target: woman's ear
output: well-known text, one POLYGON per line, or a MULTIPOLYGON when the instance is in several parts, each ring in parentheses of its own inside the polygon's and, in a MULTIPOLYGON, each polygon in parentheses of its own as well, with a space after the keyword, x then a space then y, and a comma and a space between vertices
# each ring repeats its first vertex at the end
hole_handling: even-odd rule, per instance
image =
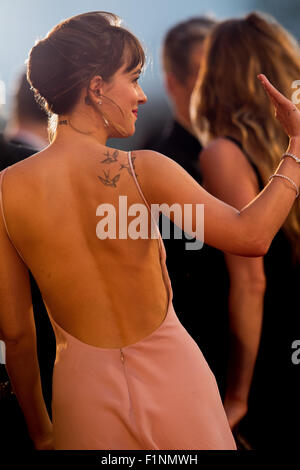
POLYGON ((89 84, 87 92, 87 96, 85 100, 87 104, 93 103, 97 103, 98 105, 101 98, 103 86, 103 80, 101 76, 97 75, 92 78, 89 84))

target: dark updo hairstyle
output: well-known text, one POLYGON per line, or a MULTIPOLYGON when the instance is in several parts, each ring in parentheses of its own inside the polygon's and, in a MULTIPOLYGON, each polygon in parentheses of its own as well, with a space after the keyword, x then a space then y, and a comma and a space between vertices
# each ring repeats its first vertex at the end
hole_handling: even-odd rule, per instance
POLYGON ((119 68, 127 62, 126 72, 133 70, 139 65, 143 66, 145 62, 145 54, 139 41, 131 32, 120 26, 121 21, 119 17, 111 13, 103 12, 88 12, 67 19, 58 24, 42 39, 38 41, 30 51, 27 66, 27 77, 37 100, 49 114, 65 114, 71 111, 78 100, 83 87, 88 87, 90 80, 96 75, 100 75, 107 83, 119 68))

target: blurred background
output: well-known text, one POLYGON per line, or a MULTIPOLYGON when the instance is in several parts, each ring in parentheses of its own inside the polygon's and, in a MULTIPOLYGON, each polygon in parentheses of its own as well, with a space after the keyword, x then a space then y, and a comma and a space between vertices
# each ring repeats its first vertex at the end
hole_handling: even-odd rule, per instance
POLYGON ((161 68, 161 44, 166 31, 175 24, 190 17, 205 14, 220 19, 224 19, 234 16, 242 16, 251 11, 256 10, 270 13, 285 27, 299 39, 300 35, 299 19, 300 15, 300 0, 230 0, 187 0, 183 1, 173 0, 89 0, 54 0, 50 1, 42 0, 1 0, 0 7, 0 131, 3 131, 12 110, 14 94, 29 51, 36 39, 43 37, 52 27, 63 19, 87 11, 104 10, 118 14, 123 20, 123 24, 139 37, 146 49, 148 60, 148 65, 140 81, 148 97, 148 102, 140 111, 135 135, 129 139, 118 140, 117 144, 111 140, 110 145, 115 145, 125 150, 138 148, 140 143, 145 141, 160 130, 170 114, 170 106, 164 90, 163 79, 161 68), (151 129, 145 124, 151 122, 151 129))

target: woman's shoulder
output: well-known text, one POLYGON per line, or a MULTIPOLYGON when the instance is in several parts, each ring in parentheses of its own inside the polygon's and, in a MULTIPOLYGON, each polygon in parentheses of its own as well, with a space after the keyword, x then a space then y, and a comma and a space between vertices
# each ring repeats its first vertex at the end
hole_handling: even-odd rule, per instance
POLYGON ((152 150, 144 149, 142 150, 133 150, 131 153, 132 159, 146 171, 152 171, 157 172, 158 168, 160 172, 168 171, 172 167, 178 167, 183 168, 171 158, 159 152, 152 150))
POLYGON ((249 178, 257 187, 258 183, 257 175, 249 158, 245 153, 240 145, 234 139, 230 139, 226 137, 218 137, 210 142, 202 151, 199 156, 199 162, 201 173, 208 175, 209 174, 218 172, 220 176, 222 175, 227 175, 232 178, 249 178))
POLYGON ((139 150, 132 152, 132 160, 134 160, 134 167, 140 176, 140 180, 144 185, 144 186, 149 188, 149 192, 153 191, 157 187, 167 186, 171 184, 177 182, 188 180, 189 181, 194 180, 192 177, 181 165, 171 158, 163 154, 153 150, 139 150))
POLYGON ((260 182, 253 166, 241 148, 235 142, 224 137, 221 137, 212 141, 204 148, 199 157, 200 170, 203 180, 204 187, 215 196, 236 207, 240 204, 245 205, 253 199, 260 192, 260 182))
POLYGON ((48 150, 46 149, 28 156, 27 156, 21 160, 10 165, 6 167, 7 173, 11 179, 13 177, 18 177, 21 175, 25 176, 26 173, 30 174, 39 167, 42 159, 45 160, 45 156, 48 154, 48 150))
POLYGON ((201 151, 199 157, 200 162, 204 160, 209 157, 210 159, 214 159, 216 161, 226 160, 230 159, 232 161, 240 159, 243 157, 247 160, 245 155, 241 147, 236 143, 238 142, 226 137, 217 137, 209 142, 201 151))
POLYGON ((23 206, 24 201, 33 201, 38 196, 40 187, 43 183, 44 179, 47 174, 47 159, 48 151, 45 149, 7 167, 2 173, 5 173, 2 178, 1 191, 5 198, 6 202, 9 206, 12 205, 16 208, 19 205, 23 206))

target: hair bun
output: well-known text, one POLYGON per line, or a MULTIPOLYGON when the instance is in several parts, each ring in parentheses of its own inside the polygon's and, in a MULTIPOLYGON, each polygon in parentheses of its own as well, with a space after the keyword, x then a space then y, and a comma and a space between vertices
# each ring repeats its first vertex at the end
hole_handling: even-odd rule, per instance
POLYGON ((71 111, 78 100, 83 87, 88 87, 89 81, 92 77, 98 74, 102 76, 104 80, 109 80, 112 76, 123 64, 124 49, 127 45, 131 55, 129 66, 130 69, 144 64, 145 58, 142 47, 137 38, 127 30, 119 26, 121 21, 118 16, 107 12, 88 12, 65 20, 53 28, 44 39, 38 40, 29 53, 27 69, 27 78, 32 87, 38 102, 44 107, 47 112, 58 114, 65 114, 71 111))

